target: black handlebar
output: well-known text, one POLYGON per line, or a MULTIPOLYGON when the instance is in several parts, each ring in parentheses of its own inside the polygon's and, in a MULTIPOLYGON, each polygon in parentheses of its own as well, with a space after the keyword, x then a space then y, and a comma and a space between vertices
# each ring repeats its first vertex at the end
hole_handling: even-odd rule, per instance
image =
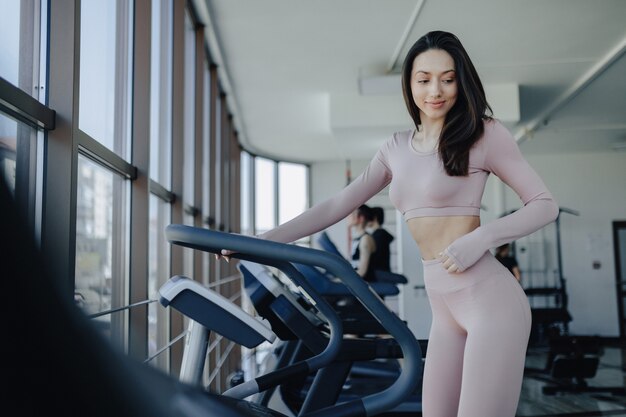
POLYGON ((351 265, 342 257, 325 251, 269 241, 253 237, 176 224, 166 226, 165 234, 170 243, 211 253, 220 254, 222 249, 233 251, 232 258, 244 259, 261 264, 274 264, 281 261, 311 265, 324 268, 340 279, 350 291, 396 340, 402 349, 404 359, 401 373, 395 382, 383 391, 356 400, 356 404, 329 407, 312 413, 315 417, 346 416, 356 415, 361 407, 365 410, 367 416, 371 416, 393 408, 401 403, 413 392, 420 380, 422 373, 422 352, 418 342, 405 323, 389 310, 382 300, 353 269, 351 265))

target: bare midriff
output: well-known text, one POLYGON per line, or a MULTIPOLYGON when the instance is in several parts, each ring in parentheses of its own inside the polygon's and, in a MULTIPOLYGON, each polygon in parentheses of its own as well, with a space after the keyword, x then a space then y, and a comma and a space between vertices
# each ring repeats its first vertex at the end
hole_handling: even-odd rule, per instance
POLYGON ((444 216, 440 217, 416 217, 407 220, 407 225, 419 249, 424 260, 430 260, 440 258, 439 253, 443 252, 451 243, 480 226, 480 217, 476 216, 444 216))

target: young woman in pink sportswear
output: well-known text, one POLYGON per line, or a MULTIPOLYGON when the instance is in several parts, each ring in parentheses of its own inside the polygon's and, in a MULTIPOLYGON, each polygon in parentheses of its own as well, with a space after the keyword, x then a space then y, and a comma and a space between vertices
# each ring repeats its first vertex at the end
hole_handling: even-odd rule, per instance
POLYGON ((338 194, 311 208, 299 216, 259 236, 264 239, 287 243, 320 231, 341 220, 388 185, 390 200, 402 214, 422 256, 425 283, 433 315, 425 364, 422 399, 423 417, 514 417, 518 405, 531 322, 530 308, 525 293, 514 277, 491 253, 491 249, 536 231, 557 218, 558 206, 541 179, 524 159, 514 138, 500 122, 493 118, 479 77, 467 53, 458 38, 450 33, 435 30, 421 37, 408 52, 402 69, 402 86, 407 109, 415 124, 414 128, 394 133, 380 148, 364 171, 338 194), (515 212, 486 224, 480 222, 480 205, 487 177, 492 172, 518 194, 523 206, 515 212))

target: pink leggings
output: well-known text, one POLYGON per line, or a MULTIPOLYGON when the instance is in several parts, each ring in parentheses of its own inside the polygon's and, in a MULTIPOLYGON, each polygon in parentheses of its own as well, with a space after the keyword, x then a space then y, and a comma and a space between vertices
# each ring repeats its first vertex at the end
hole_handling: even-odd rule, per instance
POLYGON ((425 284, 432 310, 433 318, 428 343, 424 373, 422 403, 424 417, 515 417, 522 384, 525 359, 531 324, 531 315, 528 300, 520 285, 509 271, 488 252, 476 264, 461 273, 449 274, 438 260, 423 261, 425 284))

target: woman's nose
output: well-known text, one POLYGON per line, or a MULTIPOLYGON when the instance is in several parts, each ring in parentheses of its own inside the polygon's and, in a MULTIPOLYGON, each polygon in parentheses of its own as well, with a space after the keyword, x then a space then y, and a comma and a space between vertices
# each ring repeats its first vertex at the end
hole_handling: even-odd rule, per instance
POLYGON ((441 95, 441 89, 439 83, 431 83, 430 88, 430 94, 437 97, 441 95))

